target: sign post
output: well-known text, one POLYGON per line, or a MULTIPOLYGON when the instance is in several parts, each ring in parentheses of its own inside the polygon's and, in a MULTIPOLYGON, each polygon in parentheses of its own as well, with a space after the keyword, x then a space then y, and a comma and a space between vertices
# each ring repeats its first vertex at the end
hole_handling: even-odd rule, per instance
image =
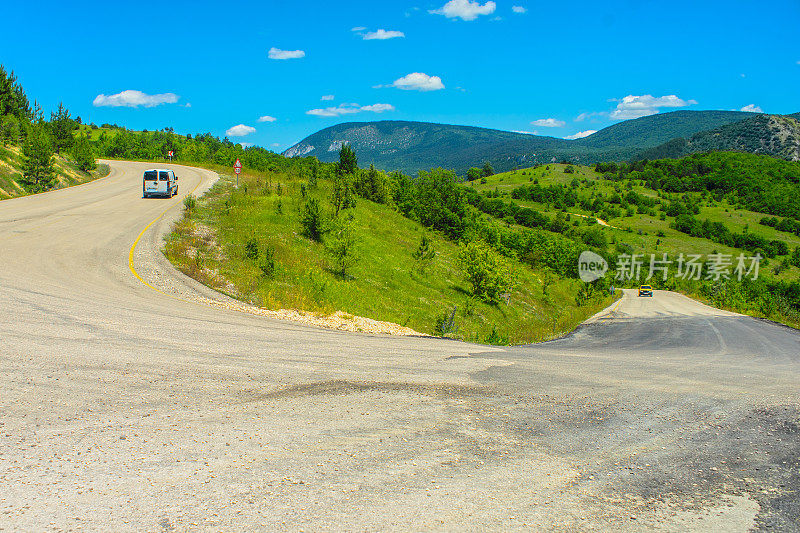
POLYGON ((239 186, 239 174, 241 173, 242 165, 239 159, 237 158, 234 164, 234 170, 236 174, 237 178, 237 189, 239 186))
POLYGON ((168 156, 171 163, 173 156, 173 151, 171 150, 168 151, 168 156))

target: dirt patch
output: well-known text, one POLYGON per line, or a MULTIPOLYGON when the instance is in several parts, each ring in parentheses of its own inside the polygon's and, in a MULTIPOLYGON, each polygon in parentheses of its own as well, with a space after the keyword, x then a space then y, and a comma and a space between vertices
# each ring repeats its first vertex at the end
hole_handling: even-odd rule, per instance
POLYGON ((306 325, 342 331, 403 336, 430 336, 407 327, 390 322, 381 321, 353 315, 339 311, 329 315, 325 315, 293 309, 282 309, 274 310, 256 307, 242 302, 230 301, 224 302, 207 298, 199 298, 201 302, 211 306, 238 311, 280 320, 286 320, 306 325))
POLYGON ((253 394, 249 401, 260 401, 274 399, 308 397, 322 395, 344 395, 372 391, 390 392, 403 391, 410 391, 421 395, 452 398, 487 396, 494 393, 494 388, 477 386, 434 384, 423 384, 392 382, 365 382, 341 380, 332 380, 330 381, 309 383, 287 387, 265 394, 253 394))

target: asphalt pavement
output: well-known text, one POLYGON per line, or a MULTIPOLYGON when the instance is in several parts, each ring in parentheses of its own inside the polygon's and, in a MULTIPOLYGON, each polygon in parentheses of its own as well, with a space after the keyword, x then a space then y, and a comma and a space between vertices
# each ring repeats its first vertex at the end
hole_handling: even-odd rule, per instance
POLYGON ((141 174, 151 164, 111 162, 111 176, 82 186, 0 202, 0 487, 0 530, 28 531, 76 529, 133 531, 240 530, 673 530, 800 530, 800 410, 798 406, 800 335, 793 329, 707 307, 681 295, 659 291, 650 299, 630 293, 562 340, 503 349, 432 338, 396 337, 328 331, 223 308, 229 300, 173 270, 160 252, 164 236, 180 213, 183 194, 204 192, 217 179, 213 172, 170 164, 180 178, 180 195, 172 199, 141 199, 141 174))

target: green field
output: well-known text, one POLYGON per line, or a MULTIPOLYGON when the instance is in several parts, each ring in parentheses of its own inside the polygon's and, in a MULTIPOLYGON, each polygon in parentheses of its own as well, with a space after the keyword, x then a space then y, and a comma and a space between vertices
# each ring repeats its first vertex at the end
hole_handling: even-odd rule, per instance
MULTIPOLYGON (((511 200, 511 191, 520 186, 538 182, 541 186, 558 185, 569 187, 582 196, 598 193, 608 195, 631 190, 647 197, 667 199, 678 196, 658 192, 648 188, 639 181, 624 183, 607 181, 591 167, 560 164, 550 164, 528 169, 523 169, 492 175, 481 181, 472 182, 468 185, 481 192, 499 192, 501 197, 511 200), (563 172, 569 165, 575 173, 563 172)), ((667 216, 662 221, 659 210, 655 216, 644 213, 635 213, 631 216, 622 216, 605 220, 611 227, 598 226, 607 234, 609 242, 631 246, 631 253, 666 253, 675 258, 679 253, 707 255, 714 252, 736 255, 749 252, 713 242, 707 239, 690 236, 670 227, 675 218, 667 216)), ((734 232, 748 231, 766 238, 786 241, 790 251, 800 246, 800 237, 758 224, 765 214, 746 210, 729 204, 725 198, 718 202, 709 199, 702 203, 697 218, 721 222, 734 232)), ((512 200, 517 204, 535 209, 552 216, 561 210, 551 205, 523 200, 512 200)), ((788 266, 778 274, 771 274, 775 278, 789 281, 800 280, 800 267, 788 266)), ((578 206, 563 209, 564 213, 593 217, 593 213, 578 206)), ((570 223, 580 226, 586 226, 586 220, 578 217, 570 217, 570 223)), ((785 258, 780 257, 765 261, 765 266, 774 266, 785 258)), ((700 194, 690 193, 690 197, 700 198, 700 194)))
MULTIPOLYGON (((561 279, 543 270, 535 270, 519 262, 513 262, 514 289, 500 303, 492 305, 473 298, 457 261, 458 245, 410 220, 388 206, 358 198, 356 208, 346 210, 346 216, 352 216, 358 234, 357 261, 345 280, 337 274, 324 245, 301 235, 299 212, 305 202, 301 188, 305 182, 287 173, 243 174, 241 187, 237 191, 229 178, 224 177, 179 224, 166 243, 166 254, 181 270, 209 285, 254 304, 271 309, 292 308, 326 315, 338 311, 404 325, 422 333, 435 334, 437 319, 455 310, 455 329, 448 336, 471 341, 498 343, 523 343, 539 341, 562 335, 612 301, 600 294, 583 306, 576 305, 576 296, 583 284, 576 279, 561 279), (245 244, 252 236, 261 250, 274 249, 275 272, 267 278, 257 264, 246 256, 245 244), (412 255, 419 245, 424 231, 431 240, 437 256, 425 273, 419 272, 412 255)), ((318 188, 305 194, 316 197, 327 208, 331 183, 320 179, 318 188)))

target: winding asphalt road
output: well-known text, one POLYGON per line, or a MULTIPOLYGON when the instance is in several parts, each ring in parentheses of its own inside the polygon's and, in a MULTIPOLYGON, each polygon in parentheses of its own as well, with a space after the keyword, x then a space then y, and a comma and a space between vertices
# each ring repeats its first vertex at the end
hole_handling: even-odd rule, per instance
POLYGON ((111 162, 111 176, 82 186, 0 203, 0 530, 31 531, 76 529, 128 531, 243 530, 510 530, 734 530, 763 529, 800 530, 800 335, 792 329, 710 308, 676 294, 656 291, 654 299, 641 299, 631 293, 567 337, 538 345, 500 349, 439 339, 377 336, 322 330, 223 309, 227 299, 174 271, 159 252, 163 237, 179 214, 182 195, 204 192, 217 177, 208 171, 174 165, 182 194, 171 200, 141 199, 141 173, 148 164, 111 162))

